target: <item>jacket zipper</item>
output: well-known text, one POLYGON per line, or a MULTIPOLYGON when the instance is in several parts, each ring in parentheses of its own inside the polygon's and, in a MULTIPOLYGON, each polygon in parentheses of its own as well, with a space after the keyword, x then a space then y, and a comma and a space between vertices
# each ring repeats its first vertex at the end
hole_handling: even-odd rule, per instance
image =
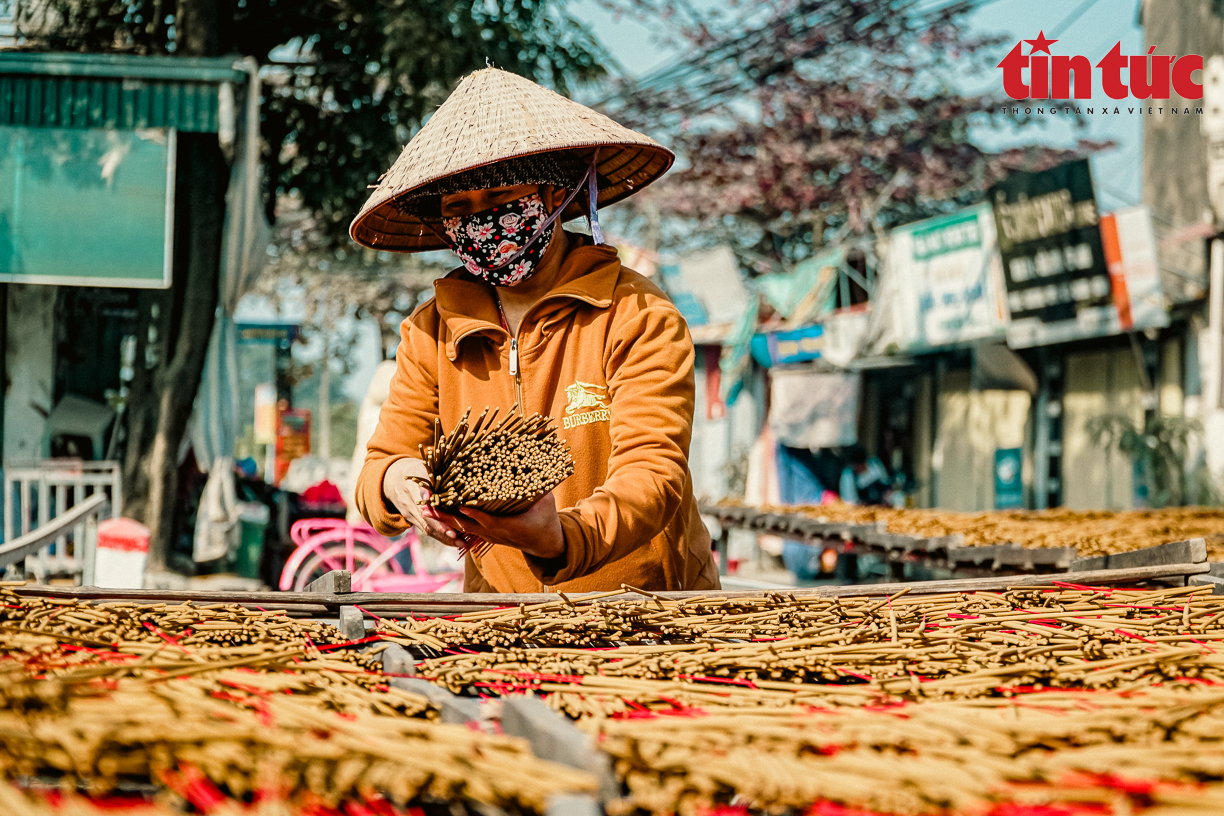
POLYGON ((507 333, 510 339, 509 364, 509 372, 514 380, 516 406, 520 414, 524 413, 522 394, 522 381, 519 361, 517 331, 512 332, 500 300, 495 291, 494 296, 497 304, 499 317, 502 327, 507 333))
POLYGON ((512 336, 510 340, 509 363, 509 371, 514 379, 514 384, 516 401, 516 405, 520 414, 524 412, 522 392, 522 379, 519 365, 518 342, 516 336, 512 336))

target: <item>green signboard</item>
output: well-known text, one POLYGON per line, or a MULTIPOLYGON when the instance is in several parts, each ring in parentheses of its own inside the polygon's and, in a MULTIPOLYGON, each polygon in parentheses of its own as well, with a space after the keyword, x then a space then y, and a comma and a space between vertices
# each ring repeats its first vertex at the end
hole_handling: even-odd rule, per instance
POLYGON ((163 128, 138 130, 0 127, 0 282, 144 288, 167 288, 171 279, 173 225, 175 130, 163 128))

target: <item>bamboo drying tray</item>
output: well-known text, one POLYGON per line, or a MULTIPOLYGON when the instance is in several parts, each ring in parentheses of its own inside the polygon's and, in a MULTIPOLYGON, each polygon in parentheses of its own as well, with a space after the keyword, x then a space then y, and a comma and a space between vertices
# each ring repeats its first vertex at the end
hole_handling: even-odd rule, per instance
POLYGON ((1164 543, 1202 537, 1207 541, 1209 560, 1224 560, 1224 509, 1196 507, 1122 511, 1078 511, 1068 510, 957 512, 941 510, 901 509, 834 504, 815 506, 762 507, 757 510, 782 514, 797 514, 834 523, 861 524, 884 523, 889 533, 926 538, 960 535, 964 537, 963 546, 988 546, 1007 543, 1036 548, 1076 547, 1080 557, 1120 553, 1164 543))

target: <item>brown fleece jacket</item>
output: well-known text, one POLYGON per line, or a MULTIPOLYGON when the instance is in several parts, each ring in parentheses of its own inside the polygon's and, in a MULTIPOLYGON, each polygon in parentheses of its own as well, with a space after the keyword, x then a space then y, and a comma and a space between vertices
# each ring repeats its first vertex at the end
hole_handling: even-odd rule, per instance
MULTIPOLYGON (((709 536, 698 514, 688 462, 694 401, 694 348, 682 316, 662 292, 646 278, 622 266, 613 247, 588 245, 571 249, 563 261, 557 285, 524 316, 518 333, 523 411, 552 416, 575 457, 575 473, 554 490, 565 540, 565 558, 542 561, 507 546, 495 546, 483 557, 465 559, 465 592, 598 591, 616 589, 623 583, 650 590, 707 589, 719 587, 709 536)), ((398 458, 419 456, 418 445, 431 443, 434 418, 440 416, 445 429, 453 428, 468 407, 476 414, 487 407, 513 408, 517 388, 509 370, 509 334, 501 327, 493 288, 459 269, 435 283, 435 296, 402 324, 396 371, 357 484, 356 501, 363 516, 383 534, 398 534, 409 524, 386 500, 381 488, 386 469, 398 458)))

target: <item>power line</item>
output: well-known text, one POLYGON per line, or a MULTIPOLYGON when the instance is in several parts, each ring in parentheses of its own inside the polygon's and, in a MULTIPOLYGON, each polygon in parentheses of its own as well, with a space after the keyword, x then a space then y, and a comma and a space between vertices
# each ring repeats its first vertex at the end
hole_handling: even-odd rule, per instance
POLYGON ((1096 4, 1100 0, 1086 0, 1065 17, 1052 31, 1051 37, 1056 39, 1060 36, 1084 14, 1088 10, 1096 4))
MULTIPOLYGON (((709 69, 711 63, 722 64, 742 57, 784 26, 794 26, 793 13, 790 19, 775 17, 762 26, 707 47, 692 57, 655 71, 640 80, 627 82, 628 87, 610 94, 597 102, 595 106, 603 106, 615 100, 652 91, 658 93, 678 89, 690 78, 709 69)), ((787 55, 759 67, 756 76, 742 76, 738 78, 714 77, 694 90, 704 90, 706 97, 727 92, 748 82, 756 82, 788 63, 808 58, 834 44, 827 42, 798 53, 787 55)), ((853 9, 833 18, 823 16, 828 4, 803 3, 798 12, 801 16, 816 14, 816 18, 805 20, 793 29, 792 37, 800 37, 818 27, 855 22, 853 9)), ((933 5, 915 15, 916 23, 944 14, 964 14, 991 4, 998 0, 954 0, 950 2, 935 1, 933 5)), ((893 15, 910 11, 921 4, 921 0, 913 0, 888 13, 893 15)), ((879 15, 857 21, 877 25, 884 21, 879 15)))

